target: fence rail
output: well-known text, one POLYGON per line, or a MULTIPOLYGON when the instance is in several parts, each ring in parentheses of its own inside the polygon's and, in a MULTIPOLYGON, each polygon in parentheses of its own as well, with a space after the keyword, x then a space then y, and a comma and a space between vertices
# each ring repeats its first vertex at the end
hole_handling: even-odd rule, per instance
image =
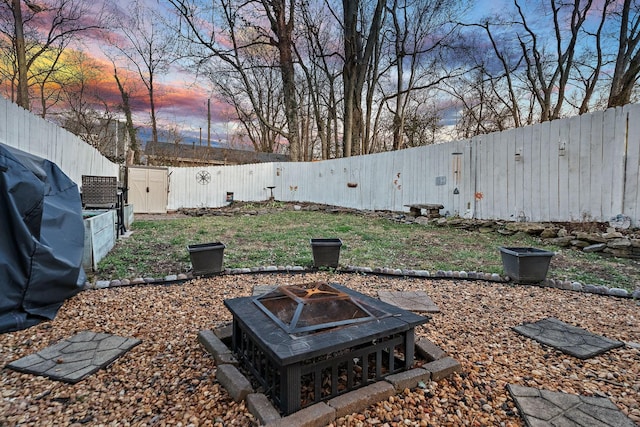
MULTIPOLYGON (((252 201, 268 200, 272 187, 276 200, 295 202, 312 202, 370 210, 408 211, 407 204, 438 203, 444 206, 443 212, 472 218, 539 221, 608 221, 619 213, 630 217, 634 226, 640 226, 640 105, 636 104, 477 137, 470 139, 371 155, 305 163, 268 163, 232 166, 169 168, 169 186, 168 209, 225 206, 228 192, 233 194, 235 200, 252 201), (197 174, 203 170, 209 172, 212 180, 198 183, 197 174)), ((69 133, 25 111, 5 100, 0 100, 0 141, 56 162, 78 184, 82 175, 118 175, 118 166, 103 158, 97 151, 69 133)))

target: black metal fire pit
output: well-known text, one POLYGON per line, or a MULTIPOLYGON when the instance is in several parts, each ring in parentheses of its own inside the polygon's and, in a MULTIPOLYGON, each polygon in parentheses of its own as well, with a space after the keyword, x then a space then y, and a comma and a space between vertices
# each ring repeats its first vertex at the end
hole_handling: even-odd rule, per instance
POLYGON ((223 301, 233 315, 232 349, 245 368, 248 369, 284 414, 289 414, 302 408, 374 382, 384 377, 410 368, 414 361, 414 328, 428 321, 428 319, 336 284, 312 283, 306 285, 282 286, 262 296, 237 298, 223 301))

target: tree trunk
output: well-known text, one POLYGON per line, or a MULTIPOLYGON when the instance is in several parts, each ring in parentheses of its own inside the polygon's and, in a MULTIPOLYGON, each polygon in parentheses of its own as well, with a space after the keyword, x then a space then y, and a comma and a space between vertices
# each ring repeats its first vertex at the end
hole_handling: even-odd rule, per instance
POLYGON ((300 132, 298 120, 298 106, 295 85, 295 74, 293 58, 293 43, 292 36, 294 20, 295 0, 290 0, 289 9, 286 8, 286 0, 270 0, 268 1, 262 0, 263 6, 267 12, 271 25, 272 30, 278 39, 271 42, 277 47, 279 54, 279 64, 283 86, 284 103, 287 122, 290 157, 292 161, 301 161, 302 154, 300 148, 300 132))
POLYGON ((157 122, 155 109, 154 92, 153 79, 153 75, 154 74, 150 73, 148 89, 149 98, 150 106, 150 114, 152 130, 152 141, 154 144, 158 144, 158 139, 157 122))
POLYGON ((347 157, 361 152, 363 128, 362 93, 367 73, 375 47, 378 43, 382 17, 384 10, 385 0, 378 0, 364 46, 363 36, 358 30, 358 15, 360 7, 360 0, 343 0, 344 26, 344 51, 345 56, 343 70, 344 98, 344 108, 343 155, 347 157))
POLYGON ((284 38, 280 36, 278 46, 280 57, 280 67, 282 76, 285 108, 285 112, 287 119, 289 146, 290 148, 290 156, 292 161, 301 161, 298 120, 298 105, 296 97, 295 82, 295 75, 291 47, 291 34, 287 32, 284 38))
POLYGON ((360 3, 360 0, 343 0, 344 20, 344 45, 345 57, 343 69, 344 101, 343 157, 349 157, 352 153, 354 131, 354 113, 355 107, 360 100, 356 95, 356 89, 358 68, 358 64, 360 60, 361 43, 360 36, 357 31, 357 15, 360 3))
POLYGON ((14 46, 16 51, 16 55, 18 68, 18 81, 17 104, 28 110, 30 109, 29 101, 28 84, 26 53, 24 34, 21 5, 21 0, 12 0, 13 18, 14 16, 15 39, 14 46))
POLYGON ((637 30, 640 18, 636 12, 634 21, 629 26, 631 4, 631 0, 625 0, 622 8, 619 38, 619 43, 614 72, 612 80, 608 102, 608 107, 613 107, 622 106, 630 102, 633 89, 640 75, 640 49, 637 48, 640 43, 640 34, 637 30), (630 28, 636 29, 634 32, 630 28))
POLYGON ((129 93, 125 90, 120 81, 117 74, 117 69, 114 68, 114 77, 115 79, 122 98, 122 107, 125 115, 126 121, 126 128, 129 135, 130 141, 130 148, 134 154, 133 164, 139 164, 140 158, 139 148, 137 143, 136 132, 133 122, 131 109, 129 99, 129 93))

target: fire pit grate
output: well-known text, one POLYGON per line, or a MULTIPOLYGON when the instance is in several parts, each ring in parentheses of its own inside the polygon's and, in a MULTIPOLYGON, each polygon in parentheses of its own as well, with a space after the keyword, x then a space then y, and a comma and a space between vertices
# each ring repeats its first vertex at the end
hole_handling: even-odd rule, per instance
POLYGON ((244 367, 249 371, 284 414, 289 414, 302 408, 372 383, 388 375, 408 369, 414 364, 414 328, 429 319, 406 311, 336 284, 313 283, 308 285, 283 286, 261 297, 237 298, 223 301, 233 315, 232 349, 244 367), (338 311, 329 308, 337 301, 338 311))
POLYGON ((254 301, 268 316, 288 333, 298 336, 304 333, 319 331, 330 328, 368 321, 383 317, 387 314, 366 305, 354 299, 348 294, 337 289, 325 283, 310 283, 312 284, 282 286, 264 295, 256 297, 254 301))

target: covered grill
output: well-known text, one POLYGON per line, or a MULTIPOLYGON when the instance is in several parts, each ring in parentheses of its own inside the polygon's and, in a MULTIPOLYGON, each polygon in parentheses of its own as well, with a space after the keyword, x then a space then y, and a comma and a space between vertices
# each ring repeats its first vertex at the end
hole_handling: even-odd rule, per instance
POLYGON ((223 302, 233 315, 232 349, 244 367, 248 369, 284 414, 289 414, 301 408, 377 381, 387 375, 408 369, 413 365, 414 351, 414 328, 429 319, 359 293, 340 285, 315 282, 306 285, 282 286, 261 296, 230 299, 223 302))

